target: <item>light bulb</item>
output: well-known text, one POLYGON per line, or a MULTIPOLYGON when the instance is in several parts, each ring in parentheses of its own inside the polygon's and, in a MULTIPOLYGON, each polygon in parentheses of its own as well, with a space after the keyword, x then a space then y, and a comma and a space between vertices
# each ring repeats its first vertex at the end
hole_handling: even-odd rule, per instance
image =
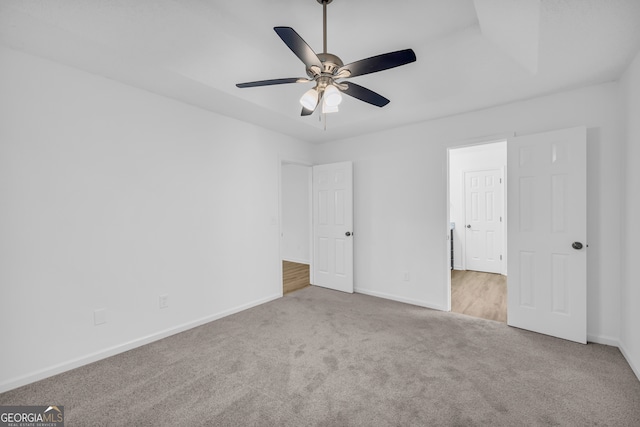
POLYGON ((300 99, 300 103, 305 109, 313 111, 316 107, 318 102, 318 91, 314 88, 312 88, 303 94, 303 95, 300 99))
POLYGON ((328 84, 324 91, 324 96, 323 96, 325 104, 329 107, 336 107, 342 102, 342 97, 340 92, 334 85, 328 84))

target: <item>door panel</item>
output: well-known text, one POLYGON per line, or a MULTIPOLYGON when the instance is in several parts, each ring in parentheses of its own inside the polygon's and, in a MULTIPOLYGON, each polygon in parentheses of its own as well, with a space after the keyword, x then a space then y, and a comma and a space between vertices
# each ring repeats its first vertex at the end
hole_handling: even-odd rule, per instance
POLYGON ((466 227, 465 235, 466 247, 465 269, 470 270, 495 273, 502 273, 503 269, 501 260, 503 241, 503 225, 502 220, 503 200, 502 171, 497 169, 484 171, 465 172, 466 227))
POLYGON ((586 344, 586 129, 582 127, 514 138, 508 141, 508 214, 510 219, 508 229, 508 324, 514 326, 586 344), (582 242, 582 249, 573 249, 572 242, 582 242))
POLYGON ((353 218, 352 165, 351 161, 332 164, 313 166, 313 187, 314 201, 313 205, 314 241, 314 285, 320 286, 351 293, 353 292, 353 241, 352 228, 353 218))

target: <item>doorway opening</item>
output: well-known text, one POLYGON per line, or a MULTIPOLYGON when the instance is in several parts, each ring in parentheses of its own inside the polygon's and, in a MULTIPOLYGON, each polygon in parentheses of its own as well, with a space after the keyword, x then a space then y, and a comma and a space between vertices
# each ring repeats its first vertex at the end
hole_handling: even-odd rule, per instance
POLYGON ((281 161, 280 191, 280 220, 281 228, 280 228, 283 295, 303 288, 311 284, 311 274, 312 254, 311 250, 312 234, 312 169, 310 165, 293 162, 281 161))
POLYGON ((292 262, 290 261, 282 260, 283 294, 284 295, 306 287, 310 285, 310 268, 309 264, 292 262))
POLYGON ((495 142, 449 149, 449 195, 450 243, 449 247, 451 311, 476 317, 506 322, 507 318, 506 243, 506 170, 507 158, 506 141, 495 142))

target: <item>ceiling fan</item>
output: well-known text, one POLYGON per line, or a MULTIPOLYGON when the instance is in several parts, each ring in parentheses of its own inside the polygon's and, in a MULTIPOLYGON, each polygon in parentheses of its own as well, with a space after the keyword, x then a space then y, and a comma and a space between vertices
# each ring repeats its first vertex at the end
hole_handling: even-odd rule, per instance
POLYGON ((308 78, 286 78, 265 80, 235 84, 239 88, 243 88, 295 83, 302 83, 315 82, 315 87, 305 92, 300 101, 303 107, 300 115, 305 116, 311 115, 322 103, 322 113, 338 112, 338 106, 342 100, 341 92, 360 100, 379 107, 387 105, 390 101, 383 96, 362 86, 343 80, 349 78, 381 71, 407 64, 417 60, 413 49, 408 49, 391 52, 364 59, 344 65, 341 59, 337 56, 327 52, 327 6, 334 0, 317 0, 323 7, 323 53, 317 54, 312 49, 292 27, 274 27, 275 32, 293 52, 305 65, 308 78))

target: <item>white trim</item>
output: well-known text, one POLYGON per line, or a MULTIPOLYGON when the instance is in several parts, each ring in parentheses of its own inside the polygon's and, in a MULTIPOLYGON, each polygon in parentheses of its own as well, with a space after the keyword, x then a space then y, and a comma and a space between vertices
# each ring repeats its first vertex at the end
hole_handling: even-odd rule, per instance
POLYGON ((308 166, 308 202, 309 216, 308 220, 309 242, 309 282, 310 284, 314 283, 315 279, 314 272, 314 261, 315 257, 313 236, 314 236, 313 208, 313 166, 308 166))
POLYGON ((618 339, 616 338, 605 336, 599 335, 587 334, 587 342, 589 342, 599 344, 616 347, 619 347, 620 344, 618 339))
POLYGON ((444 303, 445 305, 443 311, 451 312, 451 268, 455 269, 455 254, 454 249, 455 232, 451 230, 451 214, 450 209, 451 199, 450 166, 451 160, 450 158, 451 148, 447 147, 445 154, 446 160, 446 165, 444 169, 445 173, 446 190, 444 207, 445 211, 447 243, 445 250, 446 268, 444 285, 445 287, 444 291, 445 299, 444 303))
POLYGON ((211 315, 136 339, 120 344, 58 364, 0 383, 0 393, 1 393, 68 371, 142 346, 170 336, 245 310, 274 300, 282 297, 282 293, 276 294, 211 315))
MULTIPOLYGON (((503 213, 503 246, 502 250, 503 254, 502 273, 503 277, 508 275, 507 265, 508 267, 508 249, 507 242, 508 244, 507 233, 508 226, 507 197, 508 186, 507 179, 507 166, 506 164, 502 167, 503 197, 502 201, 503 203, 502 211, 503 213)), ((505 152, 508 148, 505 144, 505 152)))
POLYGON ((302 259, 288 258, 283 258, 282 261, 284 261, 302 264, 310 265, 310 260, 306 259, 307 260, 302 259))
POLYGON ((508 139, 516 136, 516 132, 501 133, 492 136, 488 136, 476 138, 472 138, 456 142, 452 145, 448 146, 448 150, 452 149, 469 148, 474 146, 491 144, 495 143, 499 143, 503 141, 507 141, 508 139))
POLYGON ((418 306, 430 309, 441 311, 449 311, 440 305, 435 305, 425 301, 416 300, 376 291, 369 290, 361 288, 354 288, 354 293, 358 293, 376 297, 395 301, 418 306))
MULTIPOLYGON (((464 219, 463 224, 456 224, 459 229, 459 225, 463 227, 460 233, 461 235, 459 240, 460 242, 459 248, 460 252, 460 263, 463 270, 467 270, 466 262, 467 234, 465 229, 467 220, 467 214, 466 210, 467 206, 466 195, 466 175, 467 171, 461 169, 461 179, 460 177, 461 189, 460 189, 463 199, 464 199, 461 207, 464 212, 464 219)), ((449 197, 449 206, 451 202, 449 197)), ((448 178, 450 177, 451 173, 449 173, 448 178)))
POLYGON ((626 348, 623 343, 619 343, 618 347, 623 356, 638 379, 639 381, 640 379, 640 366, 635 366, 632 361, 631 357, 629 356, 629 352, 626 348))

